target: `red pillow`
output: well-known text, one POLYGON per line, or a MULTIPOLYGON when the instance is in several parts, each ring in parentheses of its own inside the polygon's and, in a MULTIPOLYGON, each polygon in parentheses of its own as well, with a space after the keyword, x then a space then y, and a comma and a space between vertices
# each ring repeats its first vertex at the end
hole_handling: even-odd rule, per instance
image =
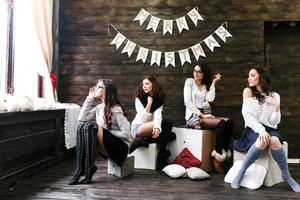
POLYGON ((189 148, 184 148, 180 154, 174 159, 173 164, 177 164, 181 165, 186 168, 195 167, 200 167, 202 162, 191 153, 188 149, 189 148))

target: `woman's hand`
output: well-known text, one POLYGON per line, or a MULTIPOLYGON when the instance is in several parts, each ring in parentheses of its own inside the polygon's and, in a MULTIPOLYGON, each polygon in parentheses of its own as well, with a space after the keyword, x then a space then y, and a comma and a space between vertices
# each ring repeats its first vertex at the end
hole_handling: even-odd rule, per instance
POLYGON ((265 98, 265 102, 269 103, 276 107, 276 106, 280 106, 279 105, 275 98, 270 96, 266 96, 265 98))
POLYGON ((153 102, 153 98, 150 96, 147 97, 147 102, 150 104, 154 103, 153 102))
POLYGON ((152 134, 152 138, 157 138, 160 134, 160 130, 158 128, 154 128, 152 134))
POLYGON ((95 97, 96 88, 94 87, 93 87, 89 89, 89 92, 88 97, 93 98, 91 97, 95 97))
POLYGON ((214 75, 213 82, 215 83, 221 79, 221 74, 217 73, 218 74, 214 75))
POLYGON ((201 114, 203 115, 199 116, 200 118, 213 119, 215 118, 215 116, 211 114, 201 114))
POLYGON ((259 140, 265 144, 266 145, 268 145, 270 140, 270 136, 268 132, 264 131, 263 132, 259 134, 259 140))

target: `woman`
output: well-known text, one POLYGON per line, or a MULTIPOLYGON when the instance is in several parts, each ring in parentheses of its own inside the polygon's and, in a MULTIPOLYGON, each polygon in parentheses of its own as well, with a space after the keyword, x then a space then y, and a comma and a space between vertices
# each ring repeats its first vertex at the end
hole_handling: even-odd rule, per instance
POLYGON ((96 151, 105 158, 110 158, 117 164, 121 166, 127 157, 130 141, 129 139, 130 135, 130 124, 124 115, 123 110, 117 96, 117 88, 111 80, 103 79, 104 80, 99 80, 96 86, 91 88, 79 114, 78 119, 80 123, 77 132, 76 160, 77 168, 74 176, 69 183, 71 185, 79 183, 78 181, 81 176, 85 175, 85 179, 81 183, 88 184, 91 182, 93 174, 96 172, 97 168, 94 163, 94 157, 96 151), (92 109, 92 105, 95 99, 100 99, 102 102, 92 109))
POLYGON ((271 148, 271 153, 281 170, 283 180, 296 192, 300 192, 300 187, 289 174, 288 166, 285 154, 280 141, 280 133, 277 129, 277 125, 279 124, 281 119, 280 106, 280 97, 278 93, 271 90, 271 81, 269 76, 263 68, 255 67, 250 70, 248 78, 248 87, 243 90, 243 100, 242 113, 245 123, 245 132, 242 139, 234 141, 234 149, 241 152, 248 151, 241 167, 241 168, 231 184, 232 189, 238 189, 245 173, 247 169, 255 160, 259 158, 262 152, 267 148, 271 148))
POLYGON ((130 153, 140 146, 145 146, 147 147, 149 143, 156 142, 160 144, 160 148, 158 154, 158 168, 163 168, 166 164, 166 158, 171 154, 166 149, 167 142, 174 140, 176 136, 174 133, 171 133, 172 126, 171 122, 166 120, 162 120, 162 114, 165 97, 165 95, 162 89, 153 76, 148 76, 143 79, 142 84, 139 84, 136 90, 136 97, 135 101, 136 115, 131 125, 131 136, 135 139, 132 144, 130 148, 130 153))
POLYGON ((216 172, 220 173, 224 173, 225 171, 223 162, 231 156, 231 151, 230 153, 229 146, 230 142, 233 131, 233 122, 231 119, 222 117, 217 117, 206 111, 211 111, 207 105, 209 105, 208 102, 213 102, 215 97, 215 87, 217 82, 221 79, 221 75, 219 73, 214 76, 213 80, 209 69, 204 62, 194 67, 193 74, 193 78, 188 78, 185 83, 184 88, 184 101, 186 108, 185 116, 187 127, 191 128, 204 129, 216 129, 215 149, 212 151, 211 155, 213 158, 213 164, 216 172))

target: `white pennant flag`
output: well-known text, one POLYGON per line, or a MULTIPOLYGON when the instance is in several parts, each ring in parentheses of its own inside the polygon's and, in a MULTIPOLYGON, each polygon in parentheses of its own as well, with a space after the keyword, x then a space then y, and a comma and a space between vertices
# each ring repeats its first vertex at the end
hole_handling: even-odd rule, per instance
POLYGON ((140 46, 139 51, 137 57, 136 62, 140 60, 140 58, 143 62, 144 64, 147 58, 148 54, 148 52, 149 50, 145 48, 141 47, 140 46))
POLYGON ((145 21, 150 14, 146 11, 147 10, 142 9, 141 10, 137 16, 135 17, 134 21, 139 21, 140 25, 141 26, 145 21))
POLYGON ((195 45, 191 47, 191 48, 196 59, 198 61, 200 56, 205 57, 206 57, 205 52, 203 50, 203 48, 202 48, 200 43, 199 43, 195 45))
POLYGON ((176 20, 177 25, 179 32, 180 33, 181 33, 183 29, 189 30, 186 19, 185 20, 185 16, 182 17, 177 19, 176 20))
POLYGON ((217 41, 216 41, 212 35, 211 35, 207 37, 204 41, 209 48, 212 52, 214 51, 214 47, 220 47, 220 46, 217 41))
POLYGON ((215 32, 226 44, 226 38, 228 37, 232 37, 232 35, 222 26, 220 26, 215 32))
POLYGON ((124 48, 121 53, 122 53, 122 54, 127 52, 129 59, 136 46, 136 44, 128 40, 124 48))
POLYGON ((116 49, 118 49, 124 41, 126 39, 125 36, 124 36, 120 33, 118 31, 118 33, 115 37, 110 44, 112 44, 110 45, 116 44, 116 49))
POLYGON ((168 67, 169 64, 173 65, 175 68, 175 53, 173 52, 165 52, 165 67, 168 67))
POLYGON ((200 15, 196 9, 197 8, 192 9, 188 14, 188 15, 195 25, 196 26, 197 26, 197 22, 198 20, 202 20, 203 21, 204 20, 201 15, 200 15))
POLYGON ((163 20, 163 35, 165 35, 168 31, 172 36, 173 24, 173 20, 163 20))
POLYGON ((161 55, 162 53, 158 51, 152 51, 151 64, 152 65, 156 63, 159 67, 160 65, 161 59, 161 55))
POLYGON ((160 20, 159 18, 153 16, 152 15, 149 23, 147 27, 147 30, 152 29, 153 29, 154 32, 156 32, 156 30, 159 24, 160 20))
POLYGON ((191 61, 188 49, 183 49, 185 50, 180 50, 179 53, 181 64, 183 66, 185 62, 191 63, 191 61))

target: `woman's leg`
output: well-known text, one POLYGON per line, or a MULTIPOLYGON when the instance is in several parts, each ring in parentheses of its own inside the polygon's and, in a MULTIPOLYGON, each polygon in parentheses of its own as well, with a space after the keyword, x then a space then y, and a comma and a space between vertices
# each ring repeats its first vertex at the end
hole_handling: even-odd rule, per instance
POLYGON ((84 128, 85 144, 86 155, 85 164, 85 178, 82 182, 83 184, 87 184, 91 183, 92 177, 96 171, 97 169, 96 165, 94 163, 95 154, 96 150, 97 138, 98 126, 96 123, 92 123, 90 122, 86 124, 84 128))
POLYGON ((141 124, 141 125, 138 130, 138 132, 135 139, 132 143, 129 150, 129 153, 131 153, 137 149, 137 148, 142 147, 148 147, 148 146, 150 142, 151 141, 154 124, 153 122, 148 122, 141 124))
POLYGON ((234 189, 239 189, 240 185, 241 182, 248 167, 256 160, 260 157, 262 151, 265 150, 268 145, 259 140, 259 138, 258 138, 255 143, 251 146, 247 153, 242 165, 237 175, 234 179, 231 184, 231 187, 234 189))
POLYGON ((274 159, 277 163, 280 168, 282 173, 282 177, 284 181, 288 183, 288 185, 292 188, 294 192, 300 192, 300 187, 299 185, 290 175, 286 158, 285 153, 278 138, 273 136, 270 139, 270 146, 272 155, 274 159))
POLYGON ((153 132, 154 122, 145 122, 147 123, 143 123, 140 127, 138 132, 137 137, 151 137, 153 132))
POLYGON ((97 152, 101 153, 100 154, 108 157, 108 154, 104 146, 103 141, 103 128, 101 127, 98 128, 97 139, 97 152))
POLYGON ((80 123, 78 126, 77 130, 76 141, 76 171, 74 176, 69 181, 69 185, 73 185, 78 184, 78 181, 80 177, 84 175, 84 171, 85 171, 84 167, 85 163, 85 150, 84 133, 83 129, 84 127, 84 123, 80 123))

